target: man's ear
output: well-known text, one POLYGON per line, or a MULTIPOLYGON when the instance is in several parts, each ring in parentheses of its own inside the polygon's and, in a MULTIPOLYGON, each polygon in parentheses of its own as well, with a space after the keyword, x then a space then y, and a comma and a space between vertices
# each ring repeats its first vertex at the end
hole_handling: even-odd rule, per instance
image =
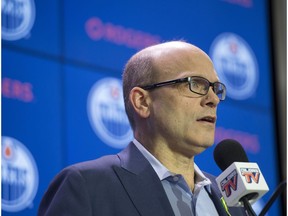
POLYGON ((149 105, 151 100, 150 97, 149 92, 139 87, 134 87, 130 92, 129 99, 135 111, 140 117, 145 118, 149 117, 150 113, 150 109, 149 105))

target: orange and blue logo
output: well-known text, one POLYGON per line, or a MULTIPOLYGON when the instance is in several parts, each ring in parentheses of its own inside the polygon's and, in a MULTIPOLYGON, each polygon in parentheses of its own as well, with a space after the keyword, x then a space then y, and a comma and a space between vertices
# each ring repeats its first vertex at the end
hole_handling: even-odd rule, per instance
POLYGON ((38 188, 38 172, 36 164, 32 155, 28 149, 19 141, 11 137, 2 136, 2 159, 1 163, 2 175, 2 195, 1 199, 2 203, 2 210, 9 212, 18 212, 23 210, 31 206, 37 192, 38 188))
POLYGON ((228 90, 226 95, 231 98, 237 100, 245 100, 253 96, 257 90, 259 77, 258 66, 257 60, 255 55, 253 51, 247 42, 243 38, 238 35, 234 33, 222 33, 216 38, 211 46, 210 54, 216 70, 220 79, 226 86, 228 90))
POLYGON ((240 168, 241 175, 245 177, 246 182, 250 184, 254 182, 254 183, 258 184, 259 182, 260 177, 260 173, 259 169, 255 168, 240 168))
POLYGON ((2 9, 2 33, 2 39, 11 41, 18 40, 27 36, 30 32, 34 24, 35 18, 35 9, 34 0, 2 0, 2 5, 1 3, 2 9))
POLYGON ((88 98, 87 107, 87 111, 90 123, 96 134, 104 143, 114 148, 123 148, 131 141, 133 137, 133 133, 125 111, 122 88, 122 84, 120 79, 109 77, 100 80, 95 83, 92 87, 89 93, 88 98))

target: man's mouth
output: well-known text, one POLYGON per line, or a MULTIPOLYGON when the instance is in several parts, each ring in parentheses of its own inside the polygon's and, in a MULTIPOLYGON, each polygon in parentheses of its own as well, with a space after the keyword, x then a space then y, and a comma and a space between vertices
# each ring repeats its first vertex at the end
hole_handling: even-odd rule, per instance
POLYGON ((206 116, 202 118, 200 118, 196 121, 206 122, 215 124, 216 122, 216 117, 212 116, 206 116))

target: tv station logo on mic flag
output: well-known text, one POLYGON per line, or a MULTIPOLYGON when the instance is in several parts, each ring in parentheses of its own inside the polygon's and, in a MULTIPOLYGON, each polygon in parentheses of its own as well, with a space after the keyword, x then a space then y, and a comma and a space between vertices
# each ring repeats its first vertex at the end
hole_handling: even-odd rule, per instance
POLYGON ((2 210, 9 212, 18 212, 23 210, 26 208, 34 206, 32 203, 34 199, 38 189, 38 170, 36 164, 32 155, 28 149, 19 141, 11 137, 2 136, 2 153, 1 166, 2 182, 1 186, 2 192, 1 198, 2 210))
POLYGON ((123 98, 122 85, 121 80, 119 79, 109 77, 100 80, 93 85, 89 93, 88 97, 87 110, 89 119, 92 127, 94 131, 103 142, 110 146, 114 148, 123 148, 132 140, 133 136, 132 130, 129 123, 128 118, 126 115, 123 98))
POLYGON ((242 168, 240 169, 241 175, 245 177, 246 182, 250 184, 254 182, 257 184, 259 183, 260 173, 259 169, 255 168, 242 168))
POLYGON ((232 193, 232 190, 235 191, 237 190, 237 177, 238 177, 236 169, 235 171, 234 169, 231 173, 220 182, 221 190, 222 191, 224 191, 226 195, 226 197, 230 197, 232 193))
POLYGON ((240 162, 234 162, 223 172, 216 179, 219 188, 228 206, 242 206, 241 198, 249 194, 254 194, 249 201, 252 204, 262 197, 269 189, 265 180, 257 164, 256 163, 240 162))

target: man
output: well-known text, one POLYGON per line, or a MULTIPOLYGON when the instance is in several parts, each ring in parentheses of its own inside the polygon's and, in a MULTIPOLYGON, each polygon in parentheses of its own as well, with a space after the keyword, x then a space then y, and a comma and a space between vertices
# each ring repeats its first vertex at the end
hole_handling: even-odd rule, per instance
POLYGON ((209 57, 200 49, 188 43, 179 41, 173 41, 149 47, 135 54, 128 62, 123 74, 123 88, 125 107, 135 138, 123 151, 116 155, 106 156, 99 159, 74 165, 65 169, 56 177, 43 198, 39 210, 39 215, 72 215, 87 216, 91 215, 100 216, 151 216, 230 215, 245 215, 242 208, 227 208, 220 199, 220 193, 217 187, 213 176, 202 172, 194 162, 194 157, 199 154, 214 143, 214 138, 216 118, 216 108, 220 101, 225 99, 226 88, 219 80, 209 57))

